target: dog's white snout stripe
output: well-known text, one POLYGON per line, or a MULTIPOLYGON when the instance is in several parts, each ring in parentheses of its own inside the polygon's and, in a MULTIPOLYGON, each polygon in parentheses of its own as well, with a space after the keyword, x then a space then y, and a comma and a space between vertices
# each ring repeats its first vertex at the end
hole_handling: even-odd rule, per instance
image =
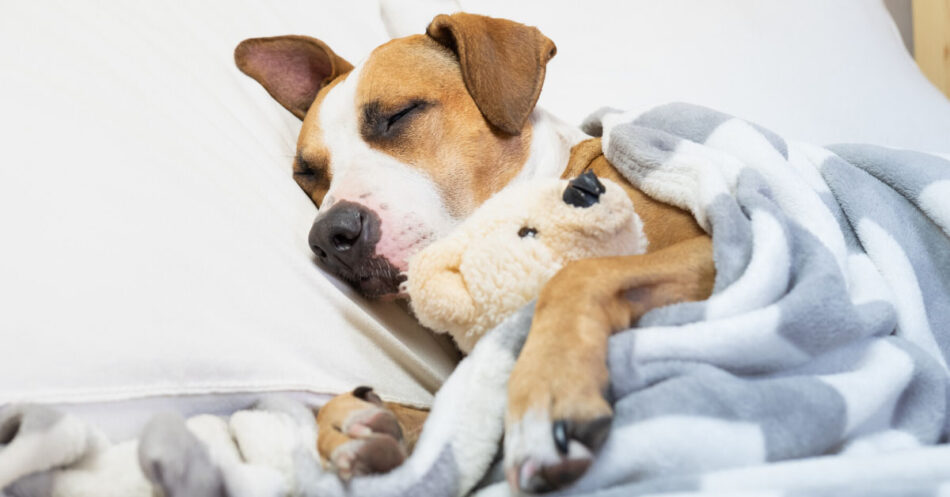
POLYGON ((369 146, 359 133, 359 112, 356 94, 364 64, 360 63, 340 85, 330 90, 320 106, 318 118, 325 146, 329 150, 331 182, 322 211, 341 201, 358 203, 379 217, 380 239, 375 252, 401 270, 406 270, 408 258, 431 240, 447 233, 456 223, 442 199, 438 187, 430 178, 415 168, 369 146))

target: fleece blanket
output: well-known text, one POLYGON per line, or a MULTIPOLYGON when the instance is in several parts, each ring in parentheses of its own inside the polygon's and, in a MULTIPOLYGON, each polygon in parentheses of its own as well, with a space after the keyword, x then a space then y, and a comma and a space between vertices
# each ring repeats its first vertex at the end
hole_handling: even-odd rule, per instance
MULTIPOLYGON (((862 145, 811 146, 791 142, 752 123, 694 105, 671 104, 641 112, 599 111, 584 124, 590 134, 601 135, 605 156, 636 186, 658 199, 690 211, 713 239, 717 276, 713 295, 707 301, 674 305, 648 312, 635 327, 611 337, 608 359, 615 416, 610 435, 586 475, 557 495, 936 495, 950 491, 947 354, 950 346, 950 161, 926 154, 862 145)), ((440 390, 416 449, 404 465, 387 474, 344 482, 320 470, 314 449, 315 427, 307 409, 289 402, 256 406, 226 418, 203 416, 186 420, 163 414, 148 425, 139 440, 112 446, 76 419, 36 406, 7 406, 0 415, 0 485, 6 497, 112 495, 411 496, 510 495, 498 472, 507 377, 529 328, 533 307, 528 305, 483 338, 440 390)))

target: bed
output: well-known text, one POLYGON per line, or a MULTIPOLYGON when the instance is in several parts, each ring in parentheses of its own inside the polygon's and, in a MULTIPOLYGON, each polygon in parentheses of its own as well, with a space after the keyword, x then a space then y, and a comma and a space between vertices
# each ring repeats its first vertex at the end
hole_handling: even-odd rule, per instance
MULTIPOLYGON (((113 441, 132 437, 156 411, 230 413, 264 396, 291 395, 313 405, 362 384, 372 384, 386 400, 426 407, 459 358, 452 346, 418 326, 399 304, 367 302, 314 265, 304 236, 317 210, 290 179, 290 165, 299 122, 233 66, 230 51, 243 38, 291 33, 316 35, 349 60, 358 60, 389 37, 376 2, 236 2, 170 3, 23 2, 7 6, 0 24, 5 91, 0 92, 0 120, 6 137, 0 174, 0 225, 4 231, 0 278, 0 330, 5 354, 0 366, 0 405, 26 402, 54 406, 103 428, 113 441)), ((950 103, 922 74, 907 51, 883 3, 871 0, 770 2, 678 0, 652 1, 528 2, 462 0, 464 10, 509 18, 536 25, 559 45, 538 104, 575 123, 600 106, 627 108, 673 101, 700 103, 754 121, 788 136, 815 143, 861 142, 950 154, 950 103)), ((426 15, 445 3, 391 3, 405 15, 393 29, 422 33, 426 15)))

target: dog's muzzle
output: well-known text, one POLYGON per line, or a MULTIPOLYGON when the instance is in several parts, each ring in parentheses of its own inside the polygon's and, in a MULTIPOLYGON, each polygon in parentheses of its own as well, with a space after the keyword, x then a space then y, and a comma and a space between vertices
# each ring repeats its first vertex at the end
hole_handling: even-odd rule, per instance
POLYGON ((309 235, 309 244, 321 266, 345 280, 363 295, 372 298, 396 294, 402 277, 398 269, 387 260, 375 254, 375 249, 380 237, 380 221, 378 215, 362 205, 347 201, 339 201, 328 210, 317 216, 309 235))

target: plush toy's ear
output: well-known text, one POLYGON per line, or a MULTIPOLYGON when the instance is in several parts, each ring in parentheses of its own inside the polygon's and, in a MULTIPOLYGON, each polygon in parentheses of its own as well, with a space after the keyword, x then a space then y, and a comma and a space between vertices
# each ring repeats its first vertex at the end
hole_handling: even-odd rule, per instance
POLYGON ((458 56, 465 85, 486 120, 505 133, 516 136, 520 133, 536 103, 544 80, 547 62, 556 54, 555 44, 537 29, 513 21, 463 13, 436 16, 427 29, 427 35, 455 52, 458 56))
POLYGON ((320 89, 335 78, 351 70, 353 66, 345 60, 337 55, 323 42, 314 38, 303 36, 288 35, 268 38, 256 38, 243 41, 235 49, 234 56, 236 64, 240 70, 260 83, 272 97, 297 117, 303 119, 320 89))
POLYGON ((443 240, 429 246, 410 260, 406 289, 411 299, 410 304, 418 320, 424 326, 438 332, 455 332, 467 329, 475 319, 475 303, 459 270, 465 244, 454 238, 443 240))

